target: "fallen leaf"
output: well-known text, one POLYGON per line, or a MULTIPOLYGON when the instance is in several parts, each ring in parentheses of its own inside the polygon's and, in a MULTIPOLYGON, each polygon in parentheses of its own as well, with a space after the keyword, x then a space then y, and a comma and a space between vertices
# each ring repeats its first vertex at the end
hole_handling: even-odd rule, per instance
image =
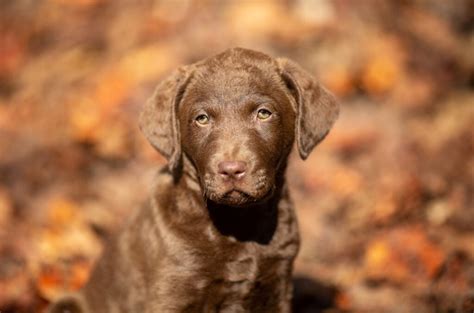
POLYGON ((367 62, 362 72, 362 76, 361 80, 364 88, 370 95, 382 95, 394 89, 396 85, 400 82, 404 74, 404 66, 405 59, 404 52, 396 38, 388 36, 386 37, 371 35, 365 44, 367 51, 367 62))
POLYGON ((421 228, 414 227, 391 230, 387 234, 382 234, 369 243, 365 252, 364 263, 366 269, 369 277, 376 279, 385 279, 399 283, 432 279, 440 268, 444 260, 444 254, 442 250, 428 238, 421 228))
POLYGON ((41 295, 46 299, 51 301, 58 298, 62 294, 69 292, 77 291, 79 289, 84 285, 88 278, 92 267, 92 262, 81 259, 77 259, 67 262, 57 263, 53 265, 42 265, 41 269, 36 279, 35 284, 41 295))
POLYGON ((4 229, 5 229, 8 223, 9 223, 13 213, 13 204, 11 199, 6 189, 1 187, 0 188, 0 234, 3 228, 4 229))

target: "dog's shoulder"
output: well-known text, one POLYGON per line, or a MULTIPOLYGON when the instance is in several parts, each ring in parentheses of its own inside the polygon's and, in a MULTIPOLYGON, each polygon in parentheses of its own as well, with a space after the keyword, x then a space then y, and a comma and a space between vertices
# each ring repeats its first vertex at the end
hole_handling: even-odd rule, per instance
POLYGON ((154 176, 151 188, 151 205, 161 207, 166 206, 169 202, 173 206, 182 206, 183 208, 187 207, 191 204, 197 204, 202 205, 202 201, 198 201, 195 196, 202 196, 202 192, 200 189, 198 182, 188 176, 190 175, 183 174, 180 179, 176 179, 175 174, 171 172, 169 168, 165 166, 159 169, 154 176), (189 202, 191 198, 193 201, 189 202))
POLYGON ((151 186, 151 190, 152 198, 165 198, 169 197, 176 185, 175 179, 174 179, 173 175, 167 166, 163 166, 157 170, 153 178, 151 186))

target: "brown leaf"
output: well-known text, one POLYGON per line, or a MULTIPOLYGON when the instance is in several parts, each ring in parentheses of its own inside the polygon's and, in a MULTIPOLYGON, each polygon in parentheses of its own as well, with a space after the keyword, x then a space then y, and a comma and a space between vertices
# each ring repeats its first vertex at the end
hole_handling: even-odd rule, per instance
POLYGON ((362 85, 367 92, 372 95, 380 95, 388 92, 395 88, 404 75, 404 52, 396 38, 389 37, 371 36, 365 44, 368 50, 367 53, 367 63, 364 68, 362 74, 362 85))
POLYGON ((5 229, 11 218, 13 213, 13 204, 11 199, 6 189, 5 189, 0 186, 0 234, 4 228, 5 229))
POLYGON ((15 72, 25 59, 25 40, 19 36, 13 32, 0 32, 0 74, 7 73, 11 73, 15 72))
POLYGON ((322 73, 321 78, 322 83, 330 90, 340 97, 348 96, 350 94, 354 91, 354 79, 353 74, 351 70, 348 66, 342 66, 338 64, 331 67, 326 68, 324 72, 322 73))
POLYGON ((386 234, 382 234, 370 242, 365 252, 364 263, 369 277, 376 279, 386 279, 395 282, 401 283, 411 281, 429 280, 433 278, 439 269, 443 262, 445 257, 443 251, 428 238, 421 228, 414 227, 402 228, 393 230, 386 234))
POLYGON ((374 94, 379 94, 384 93, 392 89, 395 85, 400 76, 400 72, 399 65, 395 64, 391 58, 387 56, 383 55, 377 55, 369 61, 368 65, 365 69, 362 80, 363 80, 363 84, 369 93, 374 94))
POLYGON ((88 279, 92 266, 92 262, 81 259, 76 259, 71 262, 52 265, 43 265, 35 282, 37 288, 42 296, 50 301, 55 299, 63 293, 75 291, 81 288, 88 279))

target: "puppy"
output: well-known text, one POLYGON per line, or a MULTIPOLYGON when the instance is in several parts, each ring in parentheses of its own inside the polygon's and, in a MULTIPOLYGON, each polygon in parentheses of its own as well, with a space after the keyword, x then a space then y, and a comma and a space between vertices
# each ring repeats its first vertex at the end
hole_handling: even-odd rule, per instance
POLYGON ((274 59, 262 53, 240 48, 234 48, 194 64, 180 68, 158 86, 153 97, 147 102, 140 117, 140 127, 151 144, 168 159, 168 166, 157 175, 150 199, 106 248, 84 288, 76 294, 62 298, 49 311, 54 313, 97 312, 111 313, 136 312, 290 312, 292 264, 298 252, 299 240, 297 225, 284 176, 289 154, 295 141, 301 158, 306 159, 314 147, 326 136, 338 115, 338 106, 333 96, 295 63, 286 59, 274 59))

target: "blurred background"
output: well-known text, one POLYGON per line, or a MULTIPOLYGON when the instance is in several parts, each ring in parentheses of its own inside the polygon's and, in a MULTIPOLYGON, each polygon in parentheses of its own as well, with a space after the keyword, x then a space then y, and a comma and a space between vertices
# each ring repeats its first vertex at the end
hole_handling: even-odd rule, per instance
POLYGON ((166 161, 151 148, 137 128, 137 114, 159 80, 177 66, 196 61, 236 45, 294 59, 337 95, 343 111, 332 132, 304 163, 294 153, 288 177, 297 209, 303 243, 295 267, 301 299, 308 312, 471 312, 474 305, 474 151, 474 2, 466 0, 362 1, 336 0, 292 1, 132 0, 0 0, 0 312, 42 312, 49 301, 62 292, 77 289, 84 283, 107 235, 113 232, 147 196, 153 173, 166 161))

